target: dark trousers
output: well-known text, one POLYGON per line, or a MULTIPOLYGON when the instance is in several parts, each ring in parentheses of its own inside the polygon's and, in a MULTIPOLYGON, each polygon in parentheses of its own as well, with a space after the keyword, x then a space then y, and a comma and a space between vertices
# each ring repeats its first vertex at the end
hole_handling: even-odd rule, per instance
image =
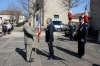
POLYGON ((11 29, 8 29, 8 34, 11 34, 11 29))
POLYGON ((74 38, 74 33, 70 33, 69 36, 71 41, 72 40, 73 42, 74 38))
POLYGON ((85 51, 85 42, 80 42, 82 41, 78 40, 78 54, 80 55, 84 55, 85 51))
POLYGON ((52 58, 50 57, 54 58, 54 55, 53 44, 51 41, 49 45, 48 43, 49 51, 49 58, 52 58))

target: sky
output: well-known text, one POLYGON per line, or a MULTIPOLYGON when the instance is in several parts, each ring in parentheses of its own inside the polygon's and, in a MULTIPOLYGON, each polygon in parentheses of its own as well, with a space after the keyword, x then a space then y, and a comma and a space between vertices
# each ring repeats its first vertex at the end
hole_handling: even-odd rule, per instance
POLYGON ((0 11, 8 9, 8 5, 12 3, 14 3, 14 4, 19 6, 20 4, 15 0, 0 0, 0 11))
MULTIPOLYGON (((19 6, 20 4, 15 0, 0 0, 0 4, 1 8, 0 6, 0 11, 5 10, 9 7, 7 6, 11 3, 15 3, 14 4, 19 6)), ((83 6, 85 5, 83 4, 84 5, 81 4, 80 6, 76 7, 73 8, 72 11, 73 14, 79 13, 83 13, 84 11, 83 6)))

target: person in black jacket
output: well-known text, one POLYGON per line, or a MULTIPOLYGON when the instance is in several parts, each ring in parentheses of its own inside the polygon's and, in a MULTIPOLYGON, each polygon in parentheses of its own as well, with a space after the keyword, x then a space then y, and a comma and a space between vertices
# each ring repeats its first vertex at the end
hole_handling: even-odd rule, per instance
POLYGON ((47 23, 47 27, 45 31, 46 35, 45 33, 46 42, 48 43, 49 51, 49 60, 55 59, 54 58, 54 56, 53 43, 54 40, 53 33, 55 29, 54 30, 54 25, 52 23, 52 19, 50 18, 48 18, 46 22, 47 23))
POLYGON ((84 54, 85 52, 85 44, 87 41, 87 35, 88 33, 87 32, 88 28, 85 22, 84 23, 84 18, 82 17, 79 18, 80 24, 77 31, 78 41, 78 54, 81 58, 84 54))
POLYGON ((71 41, 75 40, 74 39, 74 34, 76 30, 76 26, 73 21, 70 26, 69 35, 71 41))

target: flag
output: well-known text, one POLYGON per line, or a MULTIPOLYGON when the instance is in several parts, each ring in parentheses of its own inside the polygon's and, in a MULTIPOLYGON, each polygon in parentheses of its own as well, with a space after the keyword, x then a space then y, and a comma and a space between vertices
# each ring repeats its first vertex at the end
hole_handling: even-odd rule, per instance
POLYGON ((41 34, 41 29, 40 22, 41 18, 39 13, 38 15, 38 21, 37 25, 38 29, 38 34, 41 34))
POLYGON ((38 34, 37 38, 38 42, 40 39, 40 35, 42 31, 40 23, 41 18, 39 13, 38 15, 38 21, 37 25, 38 29, 38 34))
POLYGON ((86 4, 84 16, 84 20, 87 24, 88 20, 88 15, 87 6, 86 4))
POLYGON ((68 17, 69 21, 73 20, 72 19, 72 8, 71 7, 69 8, 68 17))

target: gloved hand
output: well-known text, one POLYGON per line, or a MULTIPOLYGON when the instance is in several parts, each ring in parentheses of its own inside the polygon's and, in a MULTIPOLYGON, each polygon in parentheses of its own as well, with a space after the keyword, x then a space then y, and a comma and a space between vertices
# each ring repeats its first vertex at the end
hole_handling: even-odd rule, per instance
POLYGON ((81 39, 81 42, 84 42, 84 39, 81 39))

